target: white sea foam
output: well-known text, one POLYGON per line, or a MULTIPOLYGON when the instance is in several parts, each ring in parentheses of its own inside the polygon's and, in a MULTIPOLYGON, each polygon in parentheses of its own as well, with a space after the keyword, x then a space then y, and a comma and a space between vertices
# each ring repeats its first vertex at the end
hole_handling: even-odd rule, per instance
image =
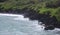
POLYGON ((25 20, 25 21, 30 19, 28 18, 24 18, 24 16, 19 16, 13 19, 16 20, 25 20))
POLYGON ((0 13, 1 16, 21 16, 24 17, 22 15, 12 14, 10 14, 0 13))
POLYGON ((15 16, 17 17, 13 19, 16 20, 29 20, 29 18, 24 18, 24 16, 23 15, 13 14, 6 14, 0 13, 0 16, 15 16))

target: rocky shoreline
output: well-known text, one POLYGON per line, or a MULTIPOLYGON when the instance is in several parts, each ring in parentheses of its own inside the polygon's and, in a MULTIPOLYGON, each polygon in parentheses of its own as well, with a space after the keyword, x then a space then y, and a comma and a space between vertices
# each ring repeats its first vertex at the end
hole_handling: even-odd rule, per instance
MULTIPOLYGON (((53 30, 55 28, 60 28, 60 21, 59 23, 54 15, 52 18, 49 12, 45 14, 41 14, 35 11, 36 10, 26 9, 26 8, 22 10, 18 9, 14 10, 10 9, 6 10, 1 10, 0 8, 0 13, 5 13, 18 14, 23 14, 25 18, 27 17, 31 20, 39 20, 37 21, 42 22, 43 25, 44 23, 45 29, 46 30, 53 30)), ((38 22, 38 24, 39 24, 39 23, 38 22)))

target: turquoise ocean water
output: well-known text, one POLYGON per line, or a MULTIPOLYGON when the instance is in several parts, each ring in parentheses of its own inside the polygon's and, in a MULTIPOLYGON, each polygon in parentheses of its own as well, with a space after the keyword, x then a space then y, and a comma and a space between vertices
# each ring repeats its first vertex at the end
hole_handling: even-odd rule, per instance
POLYGON ((38 21, 37 20, 31 21, 33 20, 29 20, 29 18, 24 18, 24 16, 22 15, 9 14, 1 14, 0 12, 0 35, 60 35, 60 29, 57 29, 57 28, 54 30, 47 30, 49 31, 44 30, 44 27, 40 25, 38 25, 38 21), (42 27, 43 27, 43 28, 42 29, 42 27))

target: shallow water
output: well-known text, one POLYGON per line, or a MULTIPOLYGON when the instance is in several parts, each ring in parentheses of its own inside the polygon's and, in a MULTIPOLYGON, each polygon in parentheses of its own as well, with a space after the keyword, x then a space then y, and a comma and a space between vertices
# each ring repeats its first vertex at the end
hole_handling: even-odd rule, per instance
POLYGON ((54 30, 47 30, 49 31, 44 30, 44 27, 40 25, 38 25, 38 21, 36 20, 32 21, 28 19, 30 18, 24 18, 24 16, 22 15, 9 14, 1 14, 0 12, 0 35, 60 35, 60 29, 57 29, 57 28, 54 30), (43 28, 42 29, 42 27, 43 27, 43 28))

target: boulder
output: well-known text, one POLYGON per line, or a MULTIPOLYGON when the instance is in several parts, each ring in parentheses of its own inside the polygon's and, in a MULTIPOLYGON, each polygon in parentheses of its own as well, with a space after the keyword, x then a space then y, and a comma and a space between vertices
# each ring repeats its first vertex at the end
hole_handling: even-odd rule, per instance
POLYGON ((44 30, 54 30, 55 28, 55 27, 51 25, 46 27, 45 26, 44 30))

